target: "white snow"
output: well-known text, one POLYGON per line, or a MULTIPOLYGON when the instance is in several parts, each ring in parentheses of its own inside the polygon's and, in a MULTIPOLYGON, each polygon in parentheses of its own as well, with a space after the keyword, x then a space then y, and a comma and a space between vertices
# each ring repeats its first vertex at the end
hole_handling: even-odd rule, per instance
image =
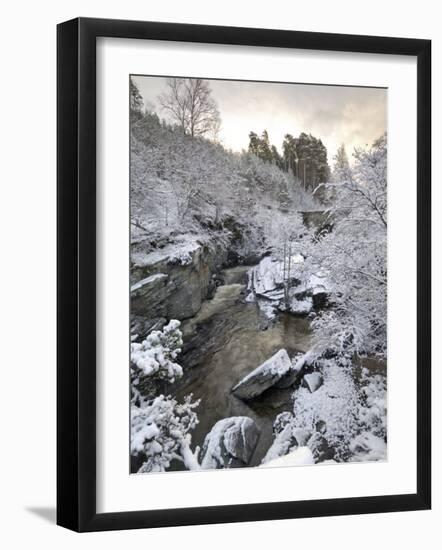
POLYGON ((284 348, 280 350, 243 378, 233 389, 233 391, 252 379, 259 377, 262 375, 277 376, 278 380, 292 368, 292 364, 287 352, 284 348))
POLYGON ((131 361, 141 372, 142 376, 157 376, 170 382, 174 382, 176 378, 180 378, 183 373, 182 368, 175 360, 181 351, 182 341, 182 334, 179 328, 181 323, 177 320, 172 320, 160 331, 152 331, 142 343, 131 343, 131 361))
POLYGON ((159 395, 154 399, 144 403, 139 407, 132 403, 131 410, 131 454, 135 456, 141 454, 145 460, 138 472, 140 473, 165 471, 170 465, 171 459, 181 459, 189 469, 197 469, 198 465, 196 460, 197 448, 193 454, 190 448, 191 440, 190 431, 194 429, 198 421, 197 415, 194 409, 199 405, 199 401, 192 402, 192 395, 186 396, 181 404, 169 396, 159 395))
MULTIPOLYGON (((249 283, 248 288, 259 295, 264 295, 270 298, 269 293, 282 286, 284 282, 283 275, 283 261, 274 259, 272 256, 266 256, 261 260, 259 264, 250 270, 249 275, 249 283)), ((304 262, 304 257, 300 254, 292 255, 290 262, 294 266, 303 262, 304 262)), ((276 296, 272 299, 279 299, 283 297, 277 298, 276 296)))
POLYGON ((295 450, 289 453, 270 460, 260 465, 261 468, 272 467, 284 467, 293 466, 314 465, 314 459, 311 451, 308 447, 304 446, 303 447, 299 447, 295 450))
POLYGON ((331 288, 327 275, 325 272, 320 271, 315 274, 311 275, 309 279, 307 284, 307 288, 312 290, 313 294, 324 292, 329 292, 331 288))
MULTIPOLYGON (((264 257, 257 266, 249 270, 248 277, 248 287, 249 293, 246 299, 249 302, 257 301, 259 307, 268 318, 273 319, 277 308, 282 311, 289 311, 298 315, 306 315, 313 310, 313 300, 310 295, 303 298, 296 298, 302 293, 308 292, 313 294, 326 291, 326 279, 319 274, 309 279, 307 284, 300 283, 294 287, 294 279, 302 280, 304 276, 300 267, 305 261, 301 254, 293 254, 290 259, 290 281, 287 281, 287 272, 284 280, 284 262, 271 256, 264 257), (284 299, 287 285, 289 288, 289 306, 286 305, 284 299)), ((286 259, 286 267, 288 264, 288 259, 286 259)))
MULTIPOLYGON (((154 415, 151 417, 146 419, 142 418, 145 423, 139 423, 133 422, 132 426, 131 439, 131 452, 134 453, 140 452, 144 450, 146 443, 146 441, 151 440, 159 435, 160 431, 156 425, 154 421, 154 415)), ((134 418, 134 408, 132 412, 132 418, 134 418)))
MULTIPOLYGON (((339 364, 332 360, 321 359, 318 363, 321 368, 324 384, 311 393, 308 387, 299 387, 293 394, 294 400, 293 413, 285 412, 278 415, 274 424, 275 437, 262 462, 269 463, 289 453, 300 446, 309 445, 310 436, 315 434, 326 439, 328 445, 335 449, 335 458, 337 462, 350 460, 356 462, 385 460, 387 451, 386 436, 386 381, 384 376, 370 374, 367 369, 363 369, 361 380, 357 384, 352 373, 352 366, 339 364)), ((301 369, 311 357, 309 353, 300 357, 295 364, 295 368, 301 369)), ((320 376, 317 372, 305 375, 310 378, 315 375, 320 376)))
POLYGON ((290 306, 289 308, 292 313, 301 314, 306 314, 310 313, 313 308, 313 299, 309 296, 302 300, 299 300, 294 297, 290 300, 290 306))
POLYGON ((387 445, 383 438, 376 436, 370 432, 363 432, 353 439, 350 444, 350 449, 354 454, 351 458, 352 462, 379 461, 386 460, 387 456, 387 445))
POLYGON ((187 265, 191 263, 195 252, 201 247, 201 238, 191 235, 183 235, 174 242, 167 245, 160 249, 155 250, 147 254, 143 252, 131 252, 131 259, 136 267, 144 267, 153 266, 160 262, 177 263, 183 265, 187 265))
POLYGON ((261 464, 265 464, 287 454, 292 444, 292 428, 290 424, 287 424, 281 432, 276 435, 274 440, 263 459, 261 464))
POLYGON ((158 280, 164 279, 168 279, 168 275, 163 273, 157 273, 150 276, 139 281, 131 286, 131 292, 133 292, 137 290, 158 280))
POLYGON ((326 423, 327 439, 332 446, 340 446, 342 440, 349 442, 356 434, 358 428, 357 424, 358 416, 359 398, 357 388, 349 370, 339 365, 332 360, 323 360, 323 370, 324 384, 312 393, 307 387, 299 387, 294 394, 294 406, 293 410, 294 420, 294 426, 315 431, 317 422, 321 420, 326 423))
MULTIPOLYGON (((324 383, 312 393, 308 388, 300 387, 293 393, 294 401, 292 430, 297 427, 315 431, 317 422, 321 421, 325 422, 326 429, 325 436, 330 445, 338 450, 338 458, 345 458, 345 453, 352 450, 351 443, 358 434, 365 431, 383 439, 386 433, 386 384, 385 377, 379 376, 370 376, 368 371, 363 372, 362 381, 357 385, 352 374, 352 365, 344 366, 331 359, 330 360, 320 359, 320 365, 324 383)), ((375 460, 374 453, 365 455, 364 460, 375 460)))
POLYGON ((313 372, 313 373, 306 374, 303 378, 303 385, 308 388, 311 393, 312 393, 318 389, 321 385, 323 380, 322 376, 317 372, 313 372))

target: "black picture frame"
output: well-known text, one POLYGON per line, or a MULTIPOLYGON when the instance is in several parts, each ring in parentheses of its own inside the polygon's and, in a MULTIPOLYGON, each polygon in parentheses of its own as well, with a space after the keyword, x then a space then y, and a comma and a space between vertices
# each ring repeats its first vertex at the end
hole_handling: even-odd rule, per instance
POLYGON ((345 35, 277 30, 82 18, 58 24, 57 33, 58 58, 57 63, 57 151, 58 209, 57 316, 58 326, 57 347, 57 524, 79 532, 232 522, 418 510, 430 509, 431 503, 431 340, 431 289, 431 206, 431 41, 417 39, 345 35), (417 58, 417 341, 417 450, 416 493, 367 497, 267 503, 109 513, 96 513, 96 261, 96 41, 97 37, 108 37, 270 47, 412 56, 417 58))

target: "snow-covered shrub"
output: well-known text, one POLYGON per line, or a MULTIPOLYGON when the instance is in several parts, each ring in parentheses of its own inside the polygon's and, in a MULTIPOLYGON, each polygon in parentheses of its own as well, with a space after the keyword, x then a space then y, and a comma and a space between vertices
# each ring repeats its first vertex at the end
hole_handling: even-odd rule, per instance
POLYGON ((182 460, 188 469, 194 469, 199 467, 196 456, 200 449, 192 452, 190 448, 191 438, 190 432, 199 421, 195 409, 199 404, 199 400, 192 403, 192 395, 185 396, 184 403, 179 403, 176 399, 158 393, 158 386, 154 384, 159 381, 172 383, 183 374, 182 368, 176 361, 183 343, 179 320, 171 320, 163 329, 151 332, 141 344, 135 343, 131 344, 131 388, 132 392, 131 409, 131 455, 136 456, 141 455, 144 461, 138 472, 159 472, 168 468, 172 459, 182 460))
POLYGON ((144 461, 138 473, 166 471, 173 459, 182 460, 189 469, 194 465, 190 448, 191 437, 189 432, 195 427, 198 422, 197 414, 194 409, 199 405, 199 400, 192 403, 192 395, 186 396, 182 405, 169 396, 160 395, 151 401, 140 406, 131 405, 131 454, 135 456, 142 454, 144 461))
POLYGON ((175 360, 181 351, 181 347, 183 343, 181 331, 179 329, 181 323, 177 320, 171 320, 161 331, 157 330, 150 333, 142 343, 131 343, 131 381, 133 391, 146 378, 166 381, 172 383, 183 374, 182 368, 175 360))

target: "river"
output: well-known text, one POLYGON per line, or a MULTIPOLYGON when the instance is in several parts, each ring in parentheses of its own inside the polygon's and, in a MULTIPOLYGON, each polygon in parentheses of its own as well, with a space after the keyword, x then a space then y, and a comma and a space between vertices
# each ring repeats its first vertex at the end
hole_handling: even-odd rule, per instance
POLYGON ((192 446, 202 445, 207 434, 218 420, 232 416, 248 416, 254 420, 262 432, 249 466, 259 465, 273 439, 273 421, 278 413, 291 409, 291 389, 280 390, 274 389, 268 390, 261 398, 245 403, 231 393, 231 388, 244 377, 280 349, 285 348, 290 354, 308 351, 312 338, 308 319, 282 313, 272 322, 265 317, 256 304, 245 302, 248 265, 224 270, 221 274, 222 285, 218 286, 213 298, 204 302, 199 312, 192 318, 182 322, 184 346, 180 361, 184 369, 184 374, 181 380, 170 387, 170 393, 180 400, 187 394, 192 393, 195 399, 202 399, 198 409, 199 424, 192 433, 192 446))

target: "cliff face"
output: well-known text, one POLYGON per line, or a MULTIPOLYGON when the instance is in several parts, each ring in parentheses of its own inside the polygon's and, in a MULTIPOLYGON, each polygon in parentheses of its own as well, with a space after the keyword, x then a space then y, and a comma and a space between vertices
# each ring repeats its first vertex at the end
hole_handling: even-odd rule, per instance
POLYGON ((161 318, 182 320, 192 317, 200 310, 202 303, 215 290, 214 274, 219 271, 227 256, 224 247, 216 243, 202 243, 195 240, 163 247, 164 249, 146 254, 137 253, 132 255, 131 284, 131 314, 152 320, 161 318))

